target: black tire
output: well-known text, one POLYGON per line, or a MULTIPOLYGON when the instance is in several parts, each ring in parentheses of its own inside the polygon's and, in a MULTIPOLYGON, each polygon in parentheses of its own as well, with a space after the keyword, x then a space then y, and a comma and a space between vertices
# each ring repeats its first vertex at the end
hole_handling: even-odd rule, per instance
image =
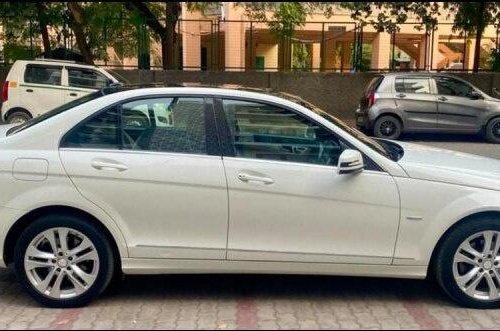
POLYGON ((492 143, 496 143, 496 144, 500 143, 500 117, 490 120, 490 121, 487 125, 485 131, 485 136, 488 141, 492 143))
POLYGON ((453 259, 460 245, 468 238, 479 232, 486 231, 500 231, 500 219, 496 219, 491 217, 479 217, 465 221, 454 228, 447 236, 438 251, 433 266, 436 279, 439 285, 449 297, 459 304, 465 307, 479 309, 487 309, 500 308, 500 299, 489 301, 482 300, 471 297, 461 290, 455 279, 453 272, 453 259))
POLYGON ((39 303, 45 306, 53 308, 72 308, 84 306, 101 294, 108 286, 114 274, 114 260, 113 251, 108 241, 101 231, 83 217, 72 215, 59 215, 55 214, 41 217, 32 223, 21 235, 16 245, 14 255, 14 267, 18 279, 27 293, 39 303), (93 284, 82 294, 73 298, 67 299, 55 299, 43 294, 36 289, 29 280, 24 265, 24 259, 26 251, 31 242, 41 233, 52 228, 59 228, 61 227, 76 230, 84 235, 91 241, 95 248, 99 258, 99 270, 93 284))
POLYGON ((401 121, 395 117, 390 115, 386 115, 381 117, 376 120, 373 131, 375 136, 379 138, 389 139, 394 140, 398 139, 401 136, 403 128, 401 121))
POLYGON ((29 120, 33 118, 27 113, 23 111, 16 111, 12 113, 7 117, 6 122, 8 124, 18 123, 21 124, 28 121, 29 120))

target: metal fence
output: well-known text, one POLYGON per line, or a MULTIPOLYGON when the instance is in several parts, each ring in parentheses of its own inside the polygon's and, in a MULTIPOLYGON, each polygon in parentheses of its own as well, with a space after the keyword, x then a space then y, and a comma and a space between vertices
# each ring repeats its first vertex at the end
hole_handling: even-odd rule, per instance
MULTIPOLYGON (((426 31, 416 22, 401 24, 399 31, 391 34, 375 32, 371 26, 350 22, 306 22, 295 29, 292 37, 281 37, 270 30, 267 23, 252 21, 241 21, 214 19, 196 20, 181 20, 177 21, 173 38, 165 45, 164 36, 158 36, 150 29, 145 21, 132 23, 126 37, 120 36, 103 26, 101 47, 95 51, 97 65, 117 68, 228 71, 294 71, 317 72, 400 71, 436 70, 471 71, 475 44, 470 35, 452 31, 452 23, 440 23, 436 30, 426 31), (163 63, 162 47, 170 47, 168 63, 163 63)), ((492 70, 493 50, 500 48, 499 29, 490 25, 481 39, 481 56, 480 71, 492 70)), ((25 46, 26 52, 21 55, 25 58, 35 58, 42 50, 40 37, 31 31, 33 21, 29 20, 30 37, 25 46)), ((59 41, 59 45, 66 50, 77 50, 74 34, 65 26, 61 29, 65 31, 59 41)), ((8 55, 10 45, 4 43, 1 50, 5 61, 11 62, 17 59, 8 55)))

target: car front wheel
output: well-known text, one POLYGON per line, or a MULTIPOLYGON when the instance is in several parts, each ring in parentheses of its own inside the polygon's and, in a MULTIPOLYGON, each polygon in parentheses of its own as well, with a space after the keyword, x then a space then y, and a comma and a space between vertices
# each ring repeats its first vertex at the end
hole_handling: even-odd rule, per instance
POLYGON ((468 221, 457 226, 449 235, 444 242, 437 256, 435 267, 437 279, 440 285, 449 296, 461 305, 472 308, 500 308, 500 224, 497 219, 482 218, 468 221))
POLYGON ((113 275, 113 254, 108 241, 97 228, 84 219, 73 215, 53 215, 39 218, 22 233, 16 246, 14 263, 17 276, 28 293, 37 301, 46 306, 58 308, 80 307, 86 304, 103 292, 108 285, 113 275))
POLYGON ((486 127, 486 138, 489 142, 496 143, 500 143, 500 118, 495 118, 490 121, 486 127))

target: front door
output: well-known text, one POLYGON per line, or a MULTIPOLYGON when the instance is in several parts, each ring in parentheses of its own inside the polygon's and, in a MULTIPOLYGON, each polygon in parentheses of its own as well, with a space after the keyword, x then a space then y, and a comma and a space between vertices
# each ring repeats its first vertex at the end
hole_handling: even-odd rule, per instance
POLYGON ((431 93, 431 86, 429 77, 407 76, 402 77, 397 77, 395 81, 395 98, 398 108, 402 113, 405 119, 404 130, 408 131, 437 130, 437 104, 435 98, 431 93))
POLYGON ((228 153, 224 160, 229 189, 230 217, 228 244, 228 260, 349 263, 390 264, 393 254, 399 221, 399 198, 396 184, 391 176, 376 169, 369 169, 357 175, 339 175, 336 171, 339 156, 348 146, 344 141, 320 125, 291 110, 260 103, 237 100, 224 100, 221 106, 227 118, 227 133, 222 136, 229 136, 228 153))
POLYGON ((71 101, 96 91, 96 90, 104 88, 109 85, 110 80, 101 73, 95 70, 86 68, 66 66, 68 81, 68 89, 66 90, 65 97, 66 102, 71 102, 71 101))
POLYGON ((90 118, 67 135, 62 143, 60 154, 64 167, 81 194, 111 215, 121 228, 127 241, 131 258, 221 259, 226 257, 228 214, 228 201, 226 180, 213 123, 212 103, 202 98, 172 97, 153 97, 146 99, 128 102, 104 111, 90 118))
POLYGON ((438 108, 438 126, 440 129, 452 132, 455 131, 465 131, 476 132, 480 130, 482 124, 480 120, 484 115, 487 109, 484 99, 475 99, 471 98, 471 94, 474 90, 470 85, 457 79, 449 77, 436 77, 435 79, 438 95, 437 94, 438 108))

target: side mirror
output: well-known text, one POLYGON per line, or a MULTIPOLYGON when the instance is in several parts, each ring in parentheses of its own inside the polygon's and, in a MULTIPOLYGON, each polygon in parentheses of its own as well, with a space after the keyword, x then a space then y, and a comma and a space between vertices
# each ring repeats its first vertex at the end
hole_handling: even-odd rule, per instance
POLYGON ((476 100, 483 99, 483 98, 482 94, 476 91, 472 91, 470 94, 470 98, 473 100, 476 100))
POLYGON ((361 153, 356 150, 352 150, 348 149, 343 152, 342 153, 339 158, 338 165, 338 174, 342 175, 345 174, 355 174, 363 171, 364 167, 364 161, 361 153))

